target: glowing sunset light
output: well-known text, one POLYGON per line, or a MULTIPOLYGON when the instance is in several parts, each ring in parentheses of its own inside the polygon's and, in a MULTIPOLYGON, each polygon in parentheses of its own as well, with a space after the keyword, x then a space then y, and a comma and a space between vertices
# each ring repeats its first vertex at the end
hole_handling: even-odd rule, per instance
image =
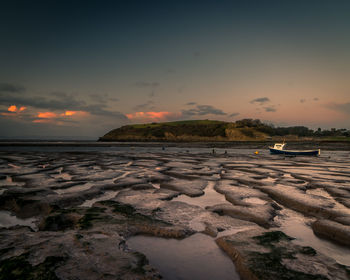
POLYGON ((156 121, 165 120, 180 116, 182 114, 178 113, 175 113, 164 111, 160 112, 137 112, 129 114, 126 114, 126 117, 130 120, 149 121, 156 121))
POLYGON ((34 123, 47 123, 52 121, 49 119, 37 119, 32 121, 34 123))
POLYGON ((57 114, 52 112, 38 112, 38 113, 37 117, 40 118, 48 119, 52 118, 56 118, 57 116, 57 114))
POLYGON ((63 114, 66 116, 70 116, 73 115, 77 113, 76 111, 67 111, 63 114))
POLYGON ((11 112, 16 112, 17 110, 17 106, 15 105, 10 105, 12 106, 8 107, 8 111, 11 112))
POLYGON ((65 111, 62 115, 63 116, 74 116, 72 115, 80 116, 84 116, 88 115, 88 112, 82 111, 70 111, 69 110, 65 111))
POLYGON ((8 107, 7 110, 10 113, 4 112, 0 114, 1 115, 3 116, 16 117, 18 114, 19 113, 23 111, 27 109, 25 108, 27 107, 23 106, 19 108, 18 109, 16 105, 12 105, 8 107))

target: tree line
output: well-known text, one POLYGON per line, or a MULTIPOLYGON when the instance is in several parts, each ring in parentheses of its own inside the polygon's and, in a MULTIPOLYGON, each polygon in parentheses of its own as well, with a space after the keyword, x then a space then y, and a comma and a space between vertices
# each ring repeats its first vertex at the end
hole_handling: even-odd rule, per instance
POLYGON ((236 127, 238 128, 251 127, 257 130, 267 134, 271 136, 277 136, 296 135, 300 137, 313 136, 315 137, 334 136, 350 137, 350 130, 344 129, 345 128, 340 129, 332 128, 329 130, 323 130, 319 127, 316 131, 303 126, 280 127, 276 127, 272 124, 263 123, 258 119, 243 119, 235 122, 236 127))

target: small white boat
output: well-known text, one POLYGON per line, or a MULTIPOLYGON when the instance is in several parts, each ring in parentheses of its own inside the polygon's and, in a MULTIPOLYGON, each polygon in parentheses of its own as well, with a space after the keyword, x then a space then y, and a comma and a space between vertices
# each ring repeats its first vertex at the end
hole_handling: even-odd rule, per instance
POLYGON ((284 149, 286 145, 286 143, 275 143, 274 147, 269 147, 270 151, 271 154, 275 154, 294 155, 315 156, 319 156, 320 154, 320 149, 312 150, 288 150, 284 149))

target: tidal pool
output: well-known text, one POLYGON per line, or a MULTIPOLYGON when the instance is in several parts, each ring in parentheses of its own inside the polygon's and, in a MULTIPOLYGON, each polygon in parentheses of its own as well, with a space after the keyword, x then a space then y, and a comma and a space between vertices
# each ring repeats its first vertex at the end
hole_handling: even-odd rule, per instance
POLYGON ((240 279, 232 262, 216 244, 213 238, 200 233, 198 233, 181 240, 173 239, 169 239, 138 235, 128 239, 127 244, 130 249, 144 253, 152 266, 158 269, 165 280, 191 280, 195 279, 208 280, 216 279, 225 280, 236 280, 240 279))
POLYGON ((203 208, 226 202, 225 196, 215 191, 214 187, 215 183, 215 182, 210 181, 212 182, 208 182, 208 184, 204 191, 205 192, 202 196, 196 197, 190 197, 186 195, 180 195, 178 196, 171 200, 173 201, 178 201, 185 202, 185 203, 199 206, 203 208))

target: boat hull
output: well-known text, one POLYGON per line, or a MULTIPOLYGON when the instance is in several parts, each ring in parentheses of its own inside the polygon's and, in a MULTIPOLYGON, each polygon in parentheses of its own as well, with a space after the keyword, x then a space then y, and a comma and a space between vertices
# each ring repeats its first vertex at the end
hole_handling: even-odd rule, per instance
POLYGON ((270 153, 273 154, 278 154, 291 155, 298 156, 296 155, 307 156, 317 156, 320 154, 320 150, 284 150, 275 149, 270 147, 270 153))

